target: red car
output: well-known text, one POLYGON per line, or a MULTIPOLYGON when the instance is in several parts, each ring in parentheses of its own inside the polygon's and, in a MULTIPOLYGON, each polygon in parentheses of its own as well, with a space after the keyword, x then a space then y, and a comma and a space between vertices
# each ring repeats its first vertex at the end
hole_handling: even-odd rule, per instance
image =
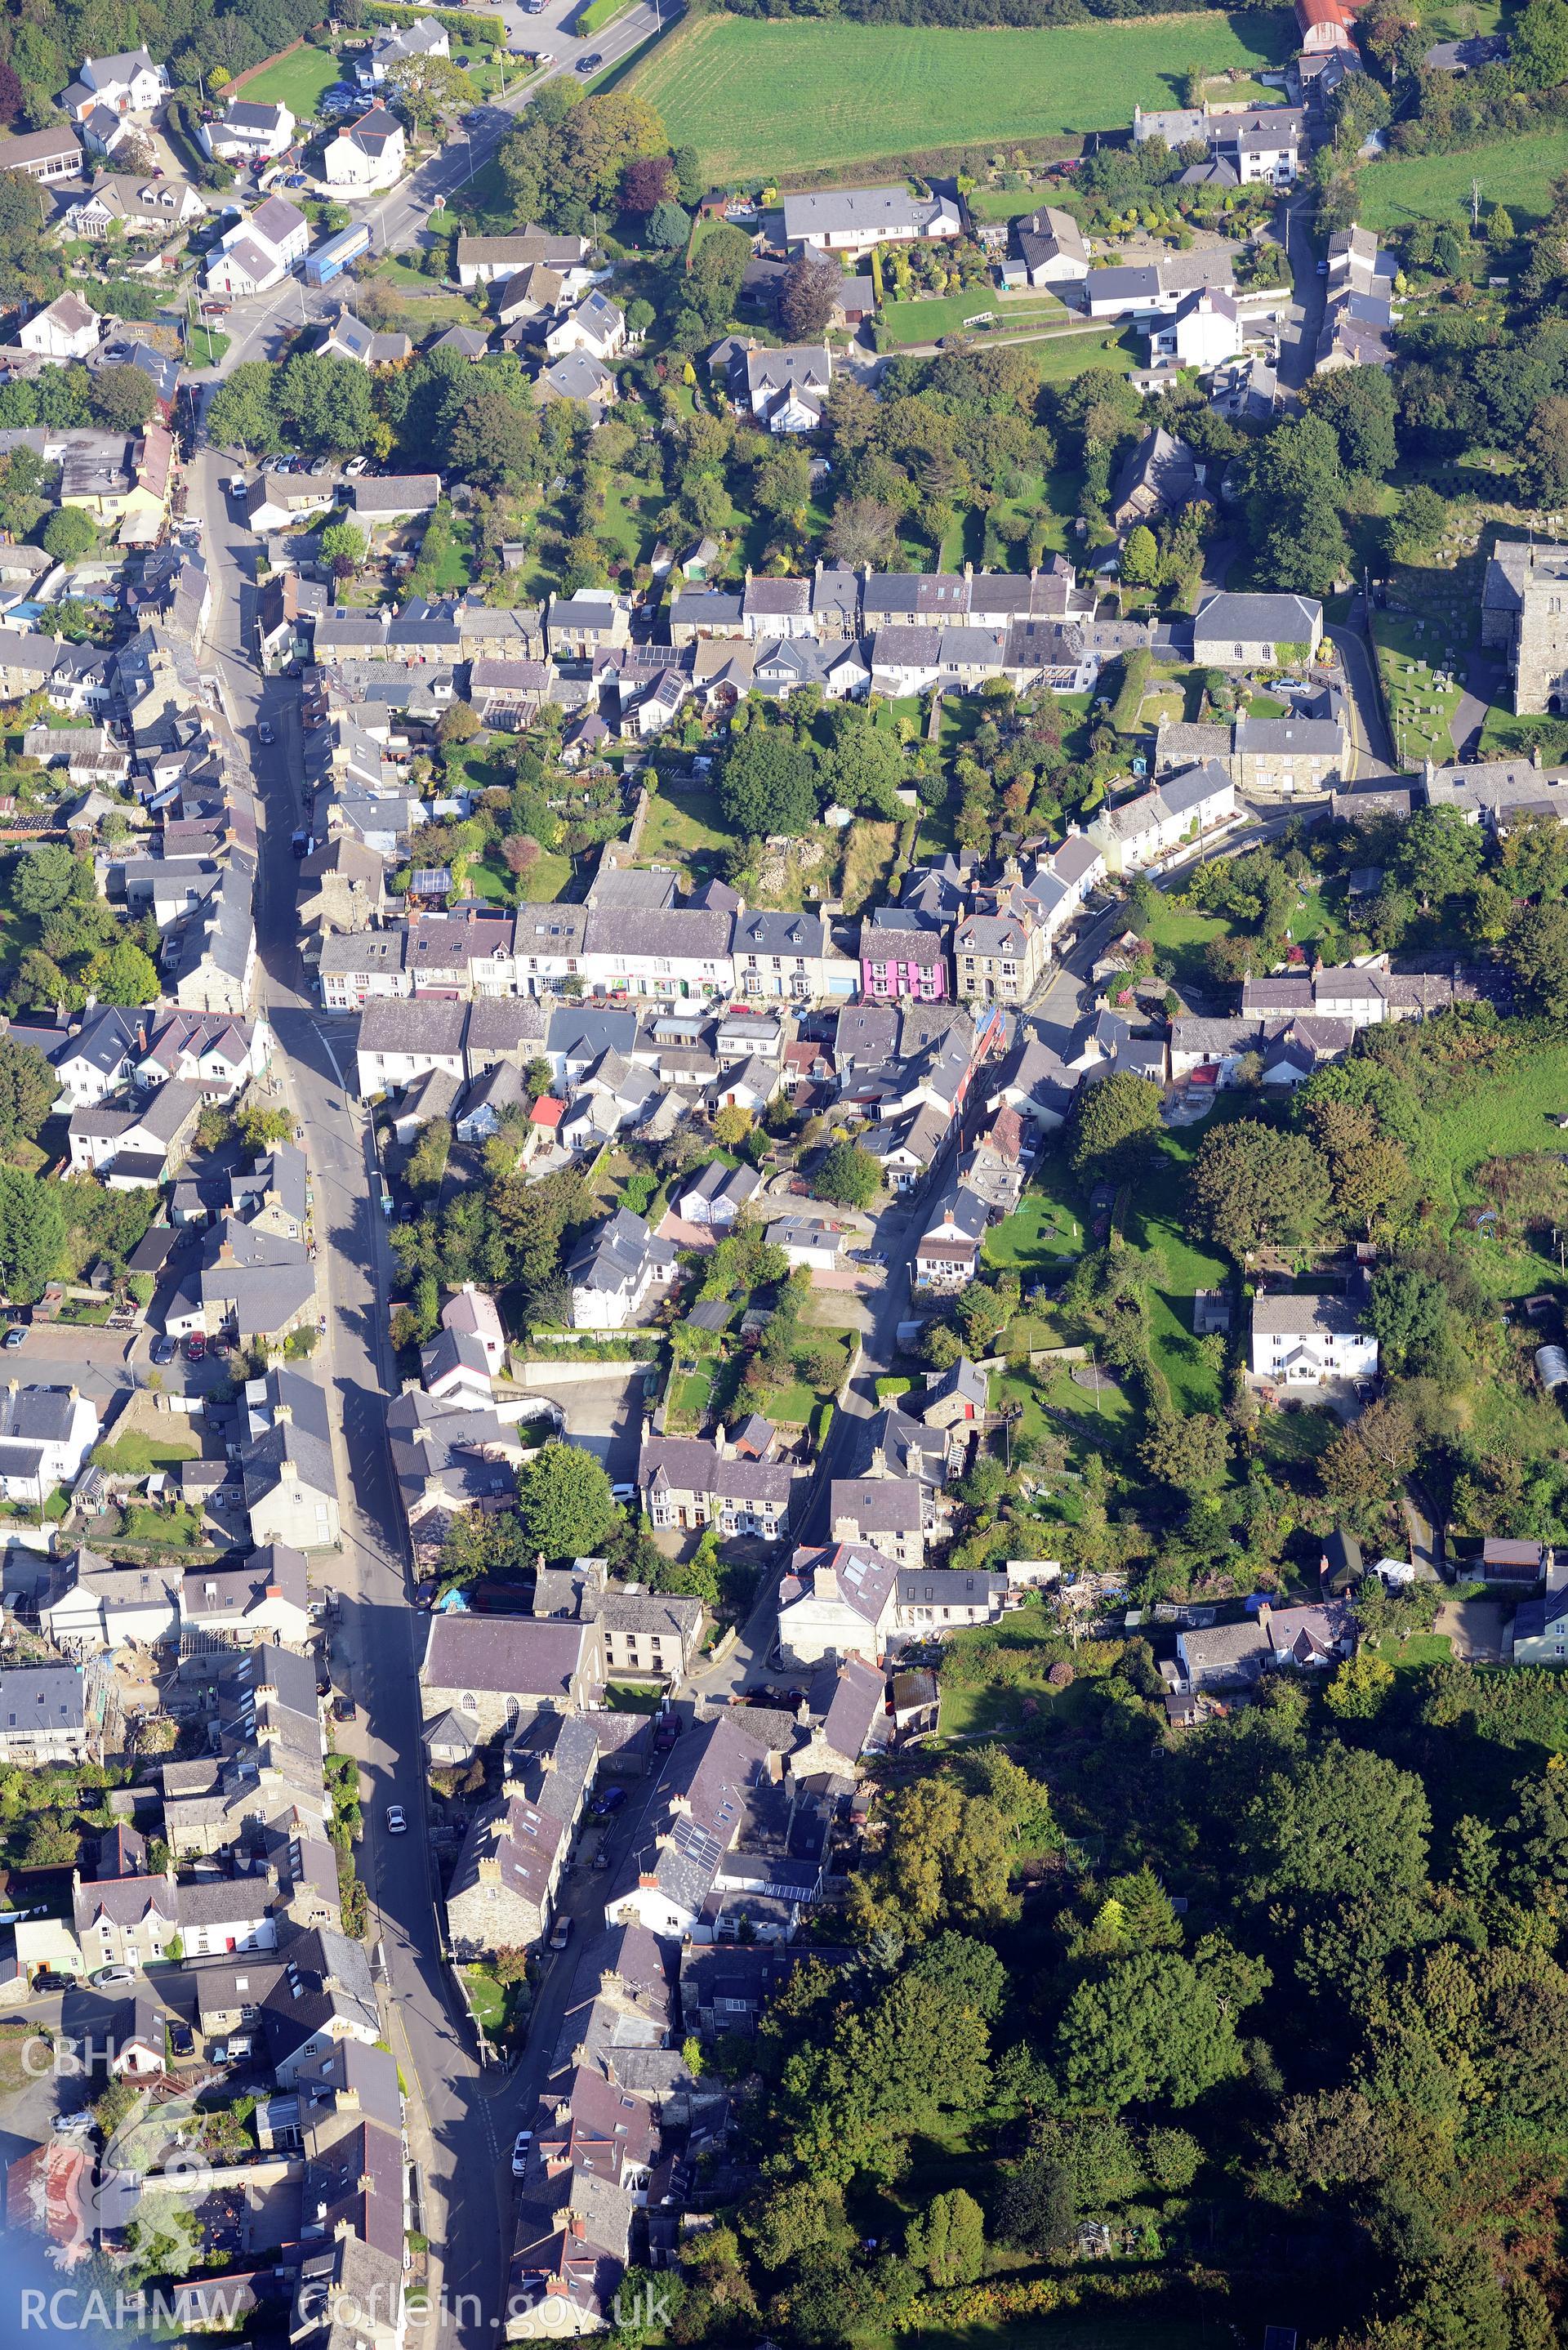
POLYGON ((206 1340, 203 1334, 196 1332, 189 1335, 185 1342, 186 1357, 189 1362, 195 1363, 203 1359, 206 1350, 206 1340))

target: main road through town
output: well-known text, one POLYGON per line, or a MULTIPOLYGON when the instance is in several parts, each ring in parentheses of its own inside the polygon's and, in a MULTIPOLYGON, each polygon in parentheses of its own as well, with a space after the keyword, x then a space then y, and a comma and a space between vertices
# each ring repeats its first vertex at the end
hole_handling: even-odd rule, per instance
POLYGON ((192 503, 202 514, 217 602, 211 641, 234 727, 251 758, 260 805, 257 998, 279 1037, 285 1089, 304 1128, 313 1182, 327 1336, 311 1367, 328 1391, 341 1502, 342 1553, 316 1562, 315 1574, 342 1596, 333 1670, 358 1703, 359 1720, 341 1736, 360 1764, 365 1829, 359 1864, 372 1901, 371 1943, 384 1946, 383 2009, 410 2094, 410 2147, 420 2172, 424 2232, 431 2239, 436 2314, 410 2337, 417 2345, 494 2344, 511 2230, 512 2183, 506 2160, 522 2090, 498 2069, 480 2066, 475 2034, 443 1961, 428 1833, 417 1670, 428 1618, 413 1609, 384 1425, 393 1382, 386 1335, 388 1243, 376 1199, 369 1126, 352 1093, 353 1070, 301 983, 290 833, 299 818, 302 767, 298 688, 284 679, 264 681, 254 662, 255 548, 221 488, 223 462, 208 450, 192 460, 192 503), (387 1831, 386 1810, 400 1803, 410 1826, 401 1836, 387 1831), (265 714, 276 741, 264 749, 255 731, 265 714))

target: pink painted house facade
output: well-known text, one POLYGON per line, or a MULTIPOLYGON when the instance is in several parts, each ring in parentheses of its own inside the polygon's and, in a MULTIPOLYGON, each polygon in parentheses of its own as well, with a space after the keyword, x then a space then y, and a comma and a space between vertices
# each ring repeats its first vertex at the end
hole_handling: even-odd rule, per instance
POLYGON ((943 1000, 948 993, 947 960, 943 938, 939 931, 865 921, 862 927, 860 947, 863 993, 867 1000, 884 1002, 909 999, 929 1002, 943 1000))

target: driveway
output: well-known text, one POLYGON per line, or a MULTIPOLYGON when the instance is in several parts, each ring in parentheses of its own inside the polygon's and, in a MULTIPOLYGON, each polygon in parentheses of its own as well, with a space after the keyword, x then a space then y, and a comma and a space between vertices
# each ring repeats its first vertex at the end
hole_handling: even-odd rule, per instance
POLYGON ((645 1367, 639 1365, 631 1374, 617 1373, 601 1378, 551 1375, 550 1371, 529 1376, 524 1393, 545 1396, 560 1404, 566 1414, 566 1433, 575 1446, 591 1452, 602 1461, 613 1482, 629 1481, 635 1474, 642 1429, 645 1367))

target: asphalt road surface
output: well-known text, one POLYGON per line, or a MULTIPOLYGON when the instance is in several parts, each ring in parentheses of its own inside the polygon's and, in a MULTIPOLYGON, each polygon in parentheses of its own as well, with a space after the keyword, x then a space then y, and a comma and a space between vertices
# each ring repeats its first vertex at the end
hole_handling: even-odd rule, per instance
POLYGON ((210 644, 221 669, 232 721, 249 746, 262 809, 257 905, 259 998, 280 1040, 286 1096, 303 1127, 313 1180, 327 1336, 312 1367, 331 1397, 344 1547, 317 1563, 317 1575, 342 1595, 341 1674, 360 1711, 342 1742, 360 1761, 366 1830, 360 1862, 372 1906, 371 1942, 383 1942, 389 1970, 382 2012, 410 2092, 410 2147, 421 2174, 435 2287, 446 2307, 421 2334, 425 2345, 493 2343, 511 2232, 513 2189, 508 2162, 517 2096, 499 2071, 482 2071, 474 2033, 443 1963, 428 1835, 417 1672, 428 1618, 413 1609, 385 1432, 386 1398, 396 1389, 386 1348, 388 1242, 372 1198, 368 1125, 343 1081, 341 1025, 321 1022, 300 980, 295 911, 296 869, 288 837, 300 815, 296 779, 302 774, 297 687, 284 679, 263 681, 246 653, 254 639, 254 546, 219 486, 224 464, 209 450, 193 461, 194 504, 207 520, 206 556, 218 599, 210 644), (386 1806, 402 1804, 411 1833, 394 1838, 385 1829, 386 1806), (275 728, 275 744, 262 749, 254 730, 264 713, 275 728))

